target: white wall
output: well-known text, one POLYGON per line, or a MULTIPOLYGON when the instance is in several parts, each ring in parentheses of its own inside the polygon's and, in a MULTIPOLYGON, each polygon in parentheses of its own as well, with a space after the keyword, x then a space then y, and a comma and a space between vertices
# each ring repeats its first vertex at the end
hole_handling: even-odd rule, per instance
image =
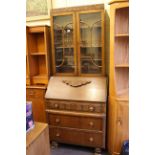
MULTIPOLYGON (((52 7, 53 9, 58 8, 68 7, 77 6, 85 5, 100 4, 104 4, 105 6, 105 8, 109 14, 109 6, 108 4, 109 0, 52 0, 52 7)), ((30 26, 37 25, 50 25, 50 19, 46 20, 36 21, 29 22, 26 22, 26 25, 30 26)))
POLYGON ((52 4, 53 2, 53 8, 60 8, 65 6, 66 7, 76 6, 85 5, 97 4, 101 4, 105 2, 107 0, 53 0, 52 4))

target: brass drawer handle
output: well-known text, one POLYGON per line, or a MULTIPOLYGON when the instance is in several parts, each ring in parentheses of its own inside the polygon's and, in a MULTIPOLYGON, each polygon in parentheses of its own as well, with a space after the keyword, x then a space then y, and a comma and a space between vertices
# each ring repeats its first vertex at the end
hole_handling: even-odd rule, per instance
POLYGON ((92 106, 88 108, 90 109, 89 110, 92 112, 96 109, 92 106))
POLYGON ((54 104, 54 107, 57 108, 60 106, 58 104, 54 104))
POLYGON ((117 123, 119 126, 122 125, 122 121, 119 119, 118 118, 117 123))
POLYGON ((93 137, 90 137, 89 140, 91 142, 95 141, 94 140, 93 137))
POLYGON ((56 137, 60 137, 60 134, 58 133, 56 133, 56 137))
POLYGON ((55 122, 58 123, 60 123, 60 119, 58 118, 56 118, 55 122))
POLYGON ((89 124, 92 128, 94 125, 94 123, 93 122, 89 122, 89 124))

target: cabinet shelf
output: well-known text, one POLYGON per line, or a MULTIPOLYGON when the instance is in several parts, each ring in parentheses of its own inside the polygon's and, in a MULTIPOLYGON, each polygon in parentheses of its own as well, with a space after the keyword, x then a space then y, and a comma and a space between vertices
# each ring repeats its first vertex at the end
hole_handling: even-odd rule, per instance
POLYGON ((39 74, 32 77, 35 79, 42 78, 46 78, 47 76, 47 74, 39 74))
POLYGON ((62 65, 64 66, 58 67, 56 65, 56 69, 57 73, 62 73, 63 70, 63 73, 69 74, 74 72, 74 70, 76 66, 66 65, 62 65))
POLYGON ((89 46, 81 45, 79 46, 82 48, 102 48, 102 45, 98 45, 97 47, 97 45, 95 46, 87 45, 89 46))
MULTIPOLYGON (((56 32, 58 33, 58 32, 62 32, 62 30, 64 27, 61 27, 61 28, 54 28, 54 31, 56 31, 56 32), (57 32, 57 31, 59 31, 57 32)), ((70 27, 69 30, 74 31, 74 29, 70 27)), ((66 29, 65 30, 66 30, 66 29)))
POLYGON ((70 48, 74 48, 74 46, 72 45, 70 46, 66 46, 54 47, 57 49, 70 48))
POLYGON ((123 33, 125 34, 116 34, 115 37, 129 37, 129 34, 125 33, 127 34, 123 33))
MULTIPOLYGON (((93 61, 91 59, 87 58, 81 58, 82 60, 80 61, 93 61)), ((92 59, 95 61, 102 61, 102 59, 92 59)))
POLYGON ((35 27, 30 27, 29 29, 29 33, 38 33, 36 34, 40 33, 44 33, 44 26, 33 26, 35 27))
MULTIPOLYGON (((99 67, 91 65, 88 67, 91 69, 97 69, 99 67)), ((84 68, 87 67, 83 65, 80 67, 84 68)))
MULTIPOLYGON (((73 56, 65 56, 64 60, 68 60, 66 61, 68 62, 73 62, 73 56)), ((57 59, 56 61, 62 62, 63 60, 64 59, 57 59)))
POLYGON ((129 100, 129 88, 125 89, 124 89, 118 92, 117 100, 129 100))
MULTIPOLYGON (((92 58, 89 56, 83 56, 81 57, 82 61, 88 60, 86 61, 91 61, 92 58)), ((93 58, 94 61, 102 61, 102 59, 93 58)))
POLYGON ((35 56, 46 55, 46 53, 44 52, 33 52, 31 53, 30 54, 30 55, 35 56))
POLYGON ((118 64, 116 65, 115 66, 115 67, 120 68, 128 68, 129 66, 129 64, 118 64))
MULTIPOLYGON (((71 68, 75 68, 77 66, 73 65, 63 65, 62 68, 69 68, 67 67, 71 68)), ((55 68, 61 68, 59 67, 55 66, 57 67, 55 68)))
POLYGON ((101 71, 102 67, 99 68, 95 66, 89 65, 89 67, 85 66, 82 65, 81 67, 83 75, 84 74, 96 74, 101 71))
MULTIPOLYGON (((90 27, 85 26, 81 26, 83 27, 80 27, 80 29, 90 29, 90 27)), ((103 27, 99 26, 94 26, 93 29, 101 29, 103 27)))

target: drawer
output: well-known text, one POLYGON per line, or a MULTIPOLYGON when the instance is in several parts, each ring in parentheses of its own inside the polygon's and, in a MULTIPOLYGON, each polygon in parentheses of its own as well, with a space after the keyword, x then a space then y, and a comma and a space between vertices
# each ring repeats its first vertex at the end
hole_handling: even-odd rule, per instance
POLYGON ((105 113, 106 111, 106 104, 104 103, 90 103, 80 102, 66 101, 62 101, 50 100, 46 100, 46 105, 47 109, 54 109, 61 110, 76 111, 86 112, 90 112, 95 113, 93 112, 100 113, 105 113))
POLYGON ((105 148, 105 136, 103 132, 96 132, 84 131, 73 129, 67 128, 51 127, 50 128, 49 132, 50 134, 50 140, 64 143, 75 144, 86 146, 94 147, 98 147, 105 148))
POLYGON ((26 90, 26 94, 27 100, 31 99, 32 98, 44 98, 45 92, 45 90, 43 89, 35 89, 27 88, 26 90))
POLYGON ((103 118, 96 118, 85 116, 87 117, 81 116, 72 116, 57 114, 50 114, 49 112, 48 116, 48 120, 50 125, 54 126, 67 127, 73 128, 82 129, 94 130, 101 131, 105 129, 104 126, 105 128, 105 117, 103 118))

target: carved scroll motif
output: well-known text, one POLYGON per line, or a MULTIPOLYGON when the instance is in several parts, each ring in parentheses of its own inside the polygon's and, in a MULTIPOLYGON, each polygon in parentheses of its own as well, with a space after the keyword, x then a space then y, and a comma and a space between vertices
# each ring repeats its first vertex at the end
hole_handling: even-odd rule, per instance
POLYGON ((87 84, 88 84, 92 82, 90 81, 86 80, 88 81, 84 80, 86 81, 82 80, 75 80, 77 81, 73 80, 63 80, 62 82, 66 84, 67 85, 74 87, 80 87, 87 84))

